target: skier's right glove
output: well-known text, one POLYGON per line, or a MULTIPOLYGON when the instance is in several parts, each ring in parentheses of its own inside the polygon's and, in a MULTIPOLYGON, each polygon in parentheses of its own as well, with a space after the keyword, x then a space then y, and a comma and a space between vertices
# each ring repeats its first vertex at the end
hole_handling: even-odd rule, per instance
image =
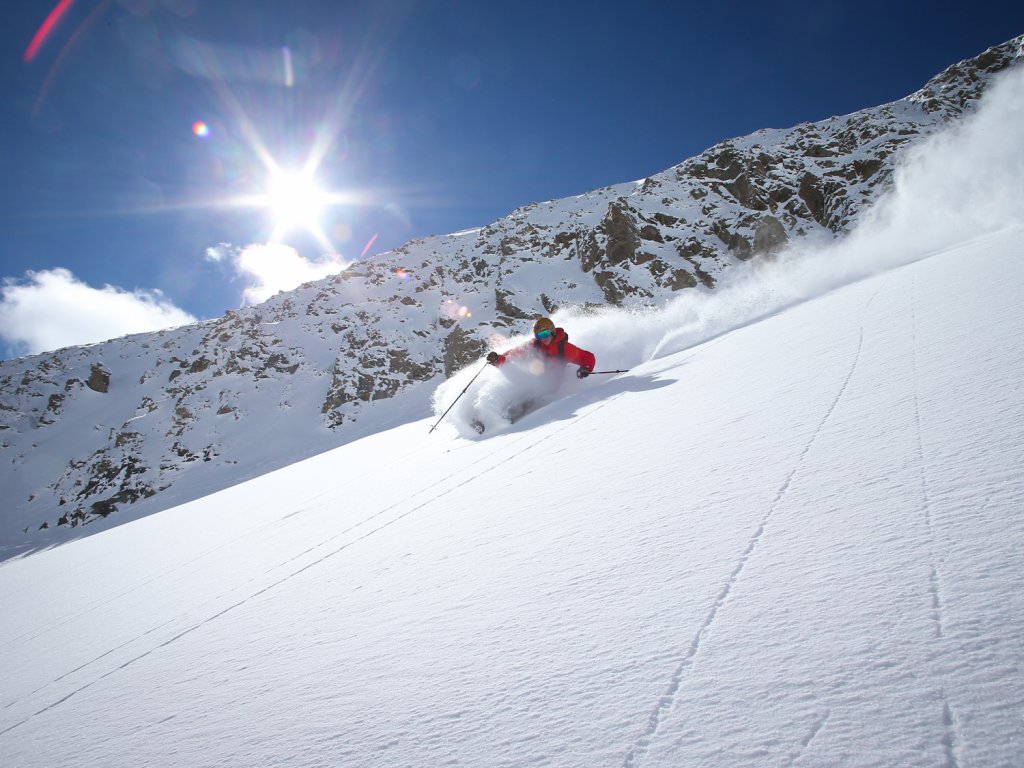
POLYGON ((500 357, 498 353, 494 351, 492 351, 487 355, 486 359, 489 364, 497 366, 499 363, 500 357))
POLYGON ((591 372, 590 369, 584 366, 580 366, 576 373, 577 378, 583 379, 589 376, 591 372))

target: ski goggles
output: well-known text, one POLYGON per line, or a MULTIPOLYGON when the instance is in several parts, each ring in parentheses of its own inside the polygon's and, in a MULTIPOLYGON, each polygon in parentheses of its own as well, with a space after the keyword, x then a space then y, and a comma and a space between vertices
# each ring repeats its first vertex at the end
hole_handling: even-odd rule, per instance
POLYGON ((535 337, 540 340, 548 339, 554 335, 554 331, 545 329, 535 333, 535 337))

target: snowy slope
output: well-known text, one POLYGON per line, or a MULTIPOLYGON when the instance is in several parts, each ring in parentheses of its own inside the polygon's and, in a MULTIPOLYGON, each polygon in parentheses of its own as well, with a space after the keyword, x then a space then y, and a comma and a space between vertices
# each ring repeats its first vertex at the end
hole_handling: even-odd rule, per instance
POLYGON ((659 358, 551 405, 487 440, 463 440, 447 425, 428 437, 429 419, 382 433, 187 505, 0 567, 4 611, 0 748, 9 766, 268 765, 351 766, 1018 765, 1024 713, 1024 516, 1024 407, 1016 389, 1024 345, 1019 227, 953 246, 924 260, 855 283, 687 350, 659 358), (948 275, 966 261, 971 272, 955 284, 948 275))
MULTIPOLYGON (((435 416, 388 429, 226 490, 63 546, 0 564, 0 751, 4 766, 602 766, 1018 766, 1024 736, 1024 405, 1018 384, 1024 364, 1024 195, 1024 71, 1017 67, 973 119, 929 142, 898 172, 894 192, 850 236, 833 248, 783 254, 708 292, 692 292, 661 311, 568 316, 574 338, 597 352, 600 365, 631 366, 629 374, 570 382, 546 408, 467 440, 451 418, 429 435, 435 416)), ((465 396, 485 406, 508 394, 489 367, 465 396)), ((466 386, 476 364, 436 390, 438 413, 466 386)))

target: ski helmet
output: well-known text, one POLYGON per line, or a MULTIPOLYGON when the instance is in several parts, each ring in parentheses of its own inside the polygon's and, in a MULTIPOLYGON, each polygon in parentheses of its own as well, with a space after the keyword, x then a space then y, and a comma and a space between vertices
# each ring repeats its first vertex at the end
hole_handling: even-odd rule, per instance
POLYGON ((533 328, 534 335, 544 330, 553 331, 555 328, 553 321, 546 317, 542 317, 536 321, 533 328))

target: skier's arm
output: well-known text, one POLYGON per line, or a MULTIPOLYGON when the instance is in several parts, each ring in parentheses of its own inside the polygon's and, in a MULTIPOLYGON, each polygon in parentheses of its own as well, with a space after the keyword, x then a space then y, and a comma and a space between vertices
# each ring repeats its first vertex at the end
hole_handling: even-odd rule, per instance
POLYGON ((568 362, 587 369, 591 373, 596 365, 596 359, 593 353, 589 352, 569 343, 565 344, 565 358, 568 362))
POLYGON ((519 357, 533 350, 531 343, 526 343, 502 353, 492 352, 488 354, 487 361, 493 365, 497 366, 501 366, 510 358, 519 357))

